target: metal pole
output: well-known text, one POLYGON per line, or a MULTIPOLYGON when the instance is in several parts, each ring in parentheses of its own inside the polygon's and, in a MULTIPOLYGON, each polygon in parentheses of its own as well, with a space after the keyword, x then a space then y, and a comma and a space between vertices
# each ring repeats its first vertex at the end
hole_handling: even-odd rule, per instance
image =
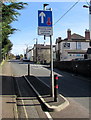
POLYGON ((30 64, 28 64, 28 76, 30 76, 30 64))
MULTIPOLYGON (((46 11, 46 6, 50 4, 43 4, 43 10, 46 11)), ((44 35, 44 44, 45 46, 46 35, 44 35)))
POLYGON ((37 56, 38 58, 37 53, 37 37, 36 40, 36 64, 37 62, 37 56))
MULTIPOLYGON (((54 99, 54 81, 53 68, 53 53, 52 40, 52 36, 50 34, 50 58, 51 64, 50 62, 51 71, 51 75, 50 73, 51 79, 51 95, 54 99)), ((45 11, 46 10, 46 6, 50 5, 48 4, 43 4, 43 10, 45 11)), ((45 39, 46 35, 45 37, 44 35, 44 41, 45 39)))
POLYGON ((51 65, 51 82, 52 80, 51 85, 51 96, 54 97, 54 81, 53 68, 53 53, 52 40, 52 36, 50 34, 50 53, 51 59, 50 57, 51 65))

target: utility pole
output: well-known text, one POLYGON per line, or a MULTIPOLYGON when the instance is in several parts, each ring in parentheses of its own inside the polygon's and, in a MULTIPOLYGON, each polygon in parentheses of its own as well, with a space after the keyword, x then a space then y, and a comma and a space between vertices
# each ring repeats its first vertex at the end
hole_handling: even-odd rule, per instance
POLYGON ((26 46, 25 58, 26 59, 27 59, 27 55, 28 49, 28 44, 25 44, 26 46))
POLYGON ((37 41, 36 42, 35 47, 36 45, 35 50, 35 54, 36 58, 35 56, 36 62, 37 64, 38 60, 38 39, 36 38, 32 39, 37 41))
POLYGON ((38 41, 36 37, 36 64, 38 61, 37 62, 38 54, 37 48, 38 46, 37 47, 38 41))

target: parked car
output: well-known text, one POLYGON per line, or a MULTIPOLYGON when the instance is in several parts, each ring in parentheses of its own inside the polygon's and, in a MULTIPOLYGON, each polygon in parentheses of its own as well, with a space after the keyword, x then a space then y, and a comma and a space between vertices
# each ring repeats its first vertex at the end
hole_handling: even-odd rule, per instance
POLYGON ((19 55, 16 55, 16 60, 21 58, 20 57, 19 55))
POLYGON ((23 58, 24 63, 25 62, 29 62, 31 60, 23 58))
POLYGON ((77 61, 86 60, 83 58, 74 58, 76 59, 72 59, 72 61, 77 61))

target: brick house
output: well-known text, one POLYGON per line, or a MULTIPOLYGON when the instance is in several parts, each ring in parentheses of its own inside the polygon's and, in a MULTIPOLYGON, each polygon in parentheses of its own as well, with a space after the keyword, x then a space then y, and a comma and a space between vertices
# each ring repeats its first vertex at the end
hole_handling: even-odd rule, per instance
POLYGON ((67 35, 67 39, 66 37, 63 41, 60 36, 58 39, 57 37, 56 42, 56 57, 57 59, 55 60, 60 61, 69 61, 73 59, 80 58, 84 58, 84 55, 86 55, 88 47, 89 48, 91 48, 91 45, 90 34, 89 30, 86 30, 85 33, 85 37, 84 37, 80 35, 75 33, 73 34, 71 34, 71 30, 69 29, 68 28, 67 35))
POLYGON ((36 62, 36 61, 42 63, 50 63, 50 45, 39 44, 35 45, 37 44, 34 44, 33 55, 33 61, 36 62))

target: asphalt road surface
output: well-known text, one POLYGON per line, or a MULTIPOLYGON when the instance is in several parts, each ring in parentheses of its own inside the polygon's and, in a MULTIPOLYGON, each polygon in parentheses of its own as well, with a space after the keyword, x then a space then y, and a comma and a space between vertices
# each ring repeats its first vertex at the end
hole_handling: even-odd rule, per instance
MULTIPOLYGON (((57 74, 59 77, 58 83, 59 87, 59 94, 61 94, 68 99, 70 103, 69 107, 68 107, 64 110, 60 112, 54 112, 46 113, 43 109, 32 90, 31 94, 30 95, 30 90, 29 86, 27 86, 25 81, 23 80, 25 79, 21 79, 21 76, 29 74, 28 73, 28 67, 27 63, 22 62, 14 60, 9 62, 11 66, 12 71, 12 75, 16 78, 14 79, 18 78, 16 81, 17 85, 18 83, 18 88, 22 97, 25 97, 22 99, 25 99, 27 96, 27 100, 23 100, 24 101, 18 100, 18 101, 20 105, 18 107, 19 111, 23 110, 19 107, 23 106, 20 104, 27 104, 24 109, 27 114, 26 117, 28 116, 31 117, 29 113, 30 110, 30 113, 32 113, 32 111, 35 111, 35 114, 34 114, 38 119, 41 115, 42 118, 48 118, 48 117, 52 119, 57 118, 86 118, 83 120, 85 120, 90 117, 90 108, 91 110, 90 101, 90 96, 91 98, 90 89, 90 83, 91 85, 90 79, 77 75, 76 75, 69 73, 57 70, 58 69, 54 69, 54 74, 57 74), (35 99, 35 101, 31 101, 28 99, 31 97, 33 97, 33 100, 35 99), (29 110, 29 105, 34 106, 32 107, 34 108, 29 110), (30 102, 32 103, 24 103, 26 102, 30 102), (37 105, 34 105, 34 102, 37 104, 37 105)), ((50 72, 50 68, 49 70, 48 66, 37 65, 35 64, 30 64, 30 74, 35 76, 37 77, 43 82, 50 87, 51 85, 50 72)), ((22 117, 24 114, 21 115, 21 116, 22 117)), ((32 117, 34 117, 33 115, 32 117)))

